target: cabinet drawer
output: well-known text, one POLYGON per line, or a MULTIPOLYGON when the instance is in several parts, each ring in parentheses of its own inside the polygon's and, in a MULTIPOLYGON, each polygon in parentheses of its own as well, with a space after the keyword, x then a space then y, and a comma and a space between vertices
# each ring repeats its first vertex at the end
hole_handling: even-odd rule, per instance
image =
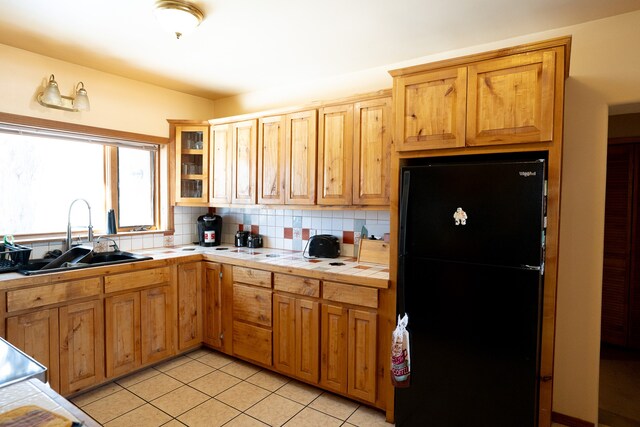
POLYGON ((323 284, 323 298, 327 300, 357 305, 374 308, 377 308, 378 304, 378 289, 333 282, 324 281, 323 284))
POLYGON ((53 304, 82 298, 97 295, 101 292, 101 281, 99 277, 56 284, 33 288, 16 290, 7 292, 7 311, 10 312, 53 304))
POLYGON ((314 297, 318 298, 320 295, 320 282, 319 280, 284 274, 274 273, 274 289, 285 292, 314 297))
POLYGON ((140 288, 152 285, 165 283, 170 281, 171 276, 169 267, 164 267, 147 270, 142 270, 134 272, 107 276, 105 278, 105 293, 115 292, 140 288))
POLYGON ((233 318, 237 320, 241 320, 262 325, 267 327, 271 327, 272 315, 272 291, 269 290, 259 289, 239 284, 233 284, 233 318))
POLYGON ((240 282, 254 285, 264 287, 271 288, 271 272, 242 267, 234 266, 233 269, 233 278, 234 282, 240 282))
POLYGON ((233 350, 234 354, 269 366, 272 364, 272 332, 273 331, 241 322, 233 321, 233 350))

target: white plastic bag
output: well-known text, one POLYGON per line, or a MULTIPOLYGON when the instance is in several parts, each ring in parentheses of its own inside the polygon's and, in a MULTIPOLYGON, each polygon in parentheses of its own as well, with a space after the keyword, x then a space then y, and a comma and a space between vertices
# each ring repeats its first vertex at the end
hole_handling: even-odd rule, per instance
POLYGON ((410 350, 409 333, 406 329, 408 322, 408 316, 406 313, 402 318, 398 314, 398 323, 392 334, 391 359, 391 379, 392 383, 395 387, 402 388, 409 387, 410 383, 410 350))

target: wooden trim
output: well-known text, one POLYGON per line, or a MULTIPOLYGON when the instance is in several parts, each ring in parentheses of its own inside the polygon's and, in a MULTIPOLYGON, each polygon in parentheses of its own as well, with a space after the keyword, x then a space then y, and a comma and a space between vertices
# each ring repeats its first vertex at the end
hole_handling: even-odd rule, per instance
POLYGON ((386 97, 391 97, 392 89, 389 88, 373 92, 324 101, 313 101, 307 104, 261 111, 257 112, 211 119, 209 121, 210 124, 227 124, 233 122, 269 116, 296 113, 306 110, 318 109, 323 107, 332 106, 340 104, 352 103, 386 97))
POLYGON ((594 423, 590 422, 574 417, 559 413, 554 411, 552 414, 552 422, 555 423, 561 424, 568 427, 595 427, 594 423))
POLYGON ((632 137, 624 137, 608 138, 608 145, 625 144, 640 143, 640 136, 636 136, 632 137))
POLYGON ((564 72, 565 78, 569 76, 569 64, 571 40, 571 36, 565 36, 537 42, 510 47, 503 48, 491 51, 468 55, 414 66, 406 67, 389 71, 389 74, 393 77, 403 76, 411 74, 419 73, 440 68, 451 67, 455 67, 463 65, 469 65, 475 62, 498 58, 521 53, 529 53, 533 51, 551 49, 557 47, 565 47, 564 53, 565 63, 564 72))
POLYGON ((51 120, 32 117, 13 114, 0 112, 0 122, 39 128, 43 128, 68 132, 126 140, 130 141, 164 145, 169 143, 169 138, 136 133, 115 130, 51 120))

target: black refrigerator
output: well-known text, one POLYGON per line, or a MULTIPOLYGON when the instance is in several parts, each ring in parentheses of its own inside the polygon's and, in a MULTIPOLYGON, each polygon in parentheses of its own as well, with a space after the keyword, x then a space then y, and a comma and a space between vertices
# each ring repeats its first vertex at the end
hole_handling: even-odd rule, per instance
POLYGON ((546 192, 545 161, 540 159, 510 160, 476 160, 465 162, 436 162, 401 167, 401 182, 397 312, 409 316, 408 330, 410 334, 411 380, 409 388, 396 388, 395 413, 397 426, 477 427, 482 426, 524 427, 537 425, 540 339, 543 288, 546 192))

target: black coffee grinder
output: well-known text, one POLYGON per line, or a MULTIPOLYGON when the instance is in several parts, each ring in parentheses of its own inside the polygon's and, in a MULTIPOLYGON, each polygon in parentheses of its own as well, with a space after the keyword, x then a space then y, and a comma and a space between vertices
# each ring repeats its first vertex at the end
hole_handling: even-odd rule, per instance
POLYGON ((222 226, 222 217, 218 215, 206 214, 205 215, 199 216, 197 220, 197 224, 199 241, 200 246, 219 246, 221 242, 222 226))

